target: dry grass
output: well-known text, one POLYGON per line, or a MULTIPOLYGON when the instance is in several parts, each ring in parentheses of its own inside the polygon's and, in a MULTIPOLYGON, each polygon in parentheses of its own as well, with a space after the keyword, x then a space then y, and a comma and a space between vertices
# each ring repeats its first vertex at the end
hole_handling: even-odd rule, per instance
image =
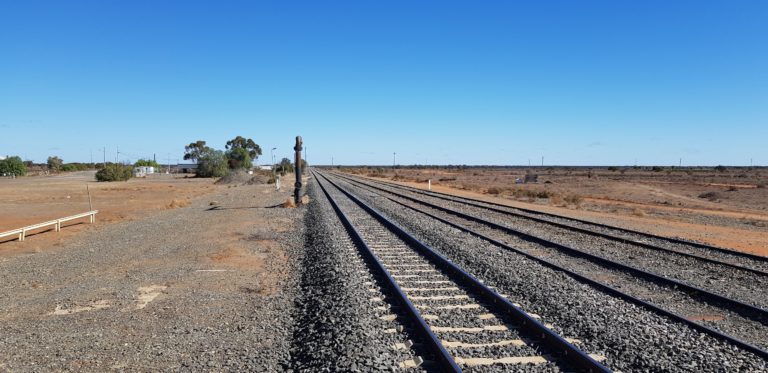
POLYGON ((185 207, 190 205, 192 201, 188 200, 182 200, 174 199, 168 204, 166 206, 167 209, 172 209, 185 207))

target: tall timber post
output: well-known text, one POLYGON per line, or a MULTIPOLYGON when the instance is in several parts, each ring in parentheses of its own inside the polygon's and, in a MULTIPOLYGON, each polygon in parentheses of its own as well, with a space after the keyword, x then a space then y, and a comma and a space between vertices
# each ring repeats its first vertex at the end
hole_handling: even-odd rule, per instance
POLYGON ((297 206, 301 203, 302 174, 302 158, 301 154, 302 150, 302 144, 303 144, 301 136, 296 136, 296 143, 294 148, 295 152, 295 182, 294 201, 297 206))

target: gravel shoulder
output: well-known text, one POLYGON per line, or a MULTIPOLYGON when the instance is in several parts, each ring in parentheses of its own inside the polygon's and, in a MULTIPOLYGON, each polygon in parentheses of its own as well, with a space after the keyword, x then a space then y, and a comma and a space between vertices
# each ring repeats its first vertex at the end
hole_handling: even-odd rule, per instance
POLYGON ((303 209, 271 208, 285 201, 293 190, 274 191, 272 186, 233 186, 192 202, 190 206, 151 214, 142 219, 113 224, 84 232, 68 241, 60 249, 0 259, 0 371, 222 371, 227 370, 272 371, 281 369, 290 359, 290 347, 293 328, 292 311, 297 294, 303 245, 303 209))

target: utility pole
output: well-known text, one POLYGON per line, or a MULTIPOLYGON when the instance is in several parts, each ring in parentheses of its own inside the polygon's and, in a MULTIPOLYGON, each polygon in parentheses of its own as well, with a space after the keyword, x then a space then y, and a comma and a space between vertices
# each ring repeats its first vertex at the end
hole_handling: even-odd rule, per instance
POLYGON ((331 159, 332 163, 331 161, 332 164, 332 168, 334 165, 334 159, 332 155, 331 159))
POLYGON ((396 152, 393 152, 393 168, 395 168, 396 164, 396 152))
POLYGON ((167 163, 168 167, 167 169, 167 173, 170 174, 170 153, 167 153, 167 158, 168 162, 167 163))
POLYGON ((106 165, 106 147, 105 145, 102 151, 103 151, 103 166, 105 169, 106 165))
POLYGON ((681 168, 682 164, 682 158, 680 158, 679 161, 679 168, 681 168))
POLYGON ((116 164, 119 163, 119 153, 120 155, 119 148, 119 144, 117 147, 116 156, 116 160, 115 162, 116 164))
POLYGON ((544 164, 544 156, 542 156, 541 159, 541 165, 543 168, 544 164))
POLYGON ((93 152, 91 148, 90 151, 90 163, 93 164, 93 152))

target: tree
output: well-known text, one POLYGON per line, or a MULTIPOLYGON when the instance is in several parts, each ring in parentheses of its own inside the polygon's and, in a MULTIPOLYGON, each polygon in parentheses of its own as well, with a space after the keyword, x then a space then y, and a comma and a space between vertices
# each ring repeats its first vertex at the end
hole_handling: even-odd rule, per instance
POLYGON ((132 171, 132 167, 118 164, 107 164, 106 166, 97 172, 95 176, 97 181, 101 182, 122 181, 127 181, 133 176, 132 171))
POLYGON ((259 145, 255 143, 252 139, 247 139, 241 136, 237 136, 237 137, 231 140, 226 143, 226 149, 229 150, 240 148, 247 150, 249 155, 252 160, 258 159, 258 156, 262 155, 262 151, 259 145))
POLYGON ((227 151, 226 155, 228 159, 229 168, 234 169, 248 169, 252 168, 252 161, 249 153, 245 148, 236 147, 238 148, 233 148, 227 151))
POLYGON ((61 169, 63 164, 63 160, 57 156, 52 156, 48 157, 47 162, 48 169, 54 172, 59 172, 61 169))
POLYGON ((280 163, 276 166, 276 171, 279 172, 284 175, 287 173, 293 172, 294 169, 293 164, 288 158, 283 158, 280 163))
POLYGON ((20 157, 16 156, 12 156, 0 161, 0 175, 9 175, 24 176, 27 172, 27 167, 20 157))
POLYGON ((197 177, 224 177, 228 172, 228 159, 222 151, 210 149, 198 158, 198 164, 197 177))
POLYGON ((160 164, 153 160, 151 160, 140 159, 135 162, 134 167, 153 167, 156 169, 161 169, 160 164))
POLYGON ((197 162, 200 158, 202 156, 212 150, 210 147, 206 146, 206 142, 201 140, 197 141, 186 146, 185 147, 184 160, 191 160, 197 162))

